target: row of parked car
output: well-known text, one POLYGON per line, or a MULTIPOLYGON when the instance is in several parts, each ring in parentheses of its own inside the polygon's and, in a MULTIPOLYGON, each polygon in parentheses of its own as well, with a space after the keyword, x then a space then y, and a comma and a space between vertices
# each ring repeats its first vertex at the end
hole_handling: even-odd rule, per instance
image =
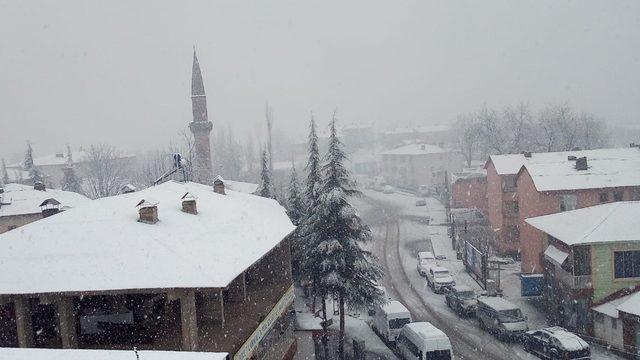
POLYGON ((432 252, 419 252, 417 258, 417 269, 419 274, 426 277, 427 285, 436 293, 444 293, 446 305, 460 316, 475 316, 478 321, 480 328, 495 335, 500 339, 511 340, 516 340, 522 343, 526 351, 533 353, 544 359, 591 359, 590 345, 578 336, 560 327, 552 327, 529 331, 526 317, 518 306, 501 297, 493 296, 480 296, 470 287, 456 284, 446 268, 438 264, 439 257, 435 256, 432 252))

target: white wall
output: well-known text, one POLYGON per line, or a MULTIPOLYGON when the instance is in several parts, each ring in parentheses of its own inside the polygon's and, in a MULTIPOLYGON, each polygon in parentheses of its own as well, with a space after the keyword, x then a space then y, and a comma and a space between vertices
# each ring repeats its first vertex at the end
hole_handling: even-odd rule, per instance
POLYGON ((603 314, 602 313, 594 312, 594 334, 596 338, 603 340, 614 347, 621 349, 623 348, 623 342, 622 323, 621 319, 616 319, 603 314), (617 327, 615 330, 612 326, 614 321, 617 322, 617 327), (598 321, 602 318, 602 322, 598 321))

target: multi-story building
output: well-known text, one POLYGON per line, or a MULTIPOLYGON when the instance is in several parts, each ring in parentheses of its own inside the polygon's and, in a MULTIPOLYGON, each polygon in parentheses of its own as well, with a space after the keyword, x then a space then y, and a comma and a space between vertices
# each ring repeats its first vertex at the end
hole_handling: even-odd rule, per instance
POLYGON ((631 288, 640 285, 640 228, 636 226, 640 217, 640 201, 623 201, 525 219, 526 224, 537 230, 535 237, 542 245, 543 272, 546 284, 544 294, 548 304, 547 311, 552 322, 585 333, 592 333, 591 308, 612 294, 624 289, 631 288))
POLYGON ((524 221, 528 218, 618 201, 640 200, 640 148, 633 148, 607 149, 537 154, 527 154, 524 158, 524 163, 517 176, 517 209, 520 239, 521 265, 523 273, 542 273, 541 255, 544 249, 537 230, 524 221))
POLYGON ((520 154, 509 154, 507 155, 494 155, 490 156, 485 165, 487 176, 487 201, 489 222, 491 227, 496 235, 496 240, 494 250, 501 254, 517 256, 520 252, 518 222, 518 204, 516 190, 516 176, 524 161, 524 155, 520 154))
POLYGON ((501 253, 521 254, 523 272, 541 272, 540 254, 543 250, 540 244, 535 242, 534 230, 524 223, 525 218, 537 216, 614 201, 640 199, 640 147, 605 149, 543 153, 533 153, 498 155, 491 156, 485 166, 487 173, 487 193, 489 218, 491 226, 498 236, 495 250, 501 253))
POLYGON ((452 202, 451 206, 454 208, 475 208, 482 212, 485 216, 488 215, 487 182, 487 177, 486 172, 463 172, 461 173, 457 173, 452 176, 451 195, 452 193, 452 202))
POLYGON ((0 235, 0 314, 10 314, 0 318, 0 347, 94 348, 101 349, 179 350, 225 352, 238 359, 289 359, 296 348, 293 333, 293 292, 288 234, 295 230, 284 209, 274 200, 224 189, 224 181, 217 181, 211 186, 191 182, 183 183, 169 181, 140 191, 99 199, 22 227, 19 231, 10 231, 0 235))
POLYGON ((0 234, 65 210, 90 202, 91 200, 83 195, 67 191, 52 189, 46 189, 43 184, 37 184, 32 186, 10 183, 1 188, 0 195, 0 234))
POLYGON ((389 184, 407 188, 416 188, 420 185, 438 185, 447 184, 450 180, 451 173, 458 172, 462 169, 464 161, 462 154, 457 151, 442 148, 434 145, 424 144, 410 144, 391 150, 385 151, 380 154, 381 158, 381 174, 389 184))

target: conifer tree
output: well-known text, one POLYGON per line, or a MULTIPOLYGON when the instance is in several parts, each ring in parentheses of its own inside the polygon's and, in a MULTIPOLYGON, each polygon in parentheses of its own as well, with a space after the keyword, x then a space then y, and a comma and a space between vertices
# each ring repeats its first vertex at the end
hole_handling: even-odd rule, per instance
POLYGON ((43 176, 39 169, 35 165, 33 159, 33 150, 30 141, 27 141, 27 148, 24 159, 23 164, 23 169, 28 172, 30 178, 34 183, 43 181, 43 176))
POLYGON ((305 183, 305 199, 307 208, 312 208, 316 204, 318 197, 318 187, 321 181, 320 164, 320 158, 318 144, 318 139, 315 127, 315 121, 312 112, 309 126, 308 145, 309 157, 305 168, 307 172, 307 177, 305 183))
POLYGON ((2 183, 4 184, 8 184, 9 182, 9 178, 7 170, 6 165, 4 158, 2 160, 2 183))
POLYGON ((382 275, 382 269, 375 261, 375 257, 368 251, 362 249, 361 244, 372 240, 371 230, 365 225, 347 199, 351 196, 359 195, 344 164, 346 157, 336 131, 336 118, 334 113, 330 126, 330 135, 327 154, 324 159, 325 163, 322 167, 322 180, 317 203, 307 221, 317 224, 314 228, 316 241, 310 255, 321 265, 316 268, 318 275, 318 285, 322 292, 337 297, 339 302, 340 318, 339 352, 340 358, 344 358, 345 307, 362 308, 383 302, 382 295, 375 285, 382 275))
POLYGON ((261 179, 260 196, 268 198, 274 198, 274 191, 269 164, 268 155, 265 149, 262 154, 262 162, 261 179))
POLYGON ((291 220, 294 225, 298 226, 302 220, 304 216, 304 205, 301 192, 295 165, 293 162, 292 164, 289 187, 287 197, 287 212, 291 220))
POLYGON ((61 188, 66 191, 70 191, 82 194, 82 188, 79 180, 75 174, 75 170, 73 166, 73 162, 72 153, 70 148, 67 144, 67 159, 65 167, 63 170, 64 174, 61 188))

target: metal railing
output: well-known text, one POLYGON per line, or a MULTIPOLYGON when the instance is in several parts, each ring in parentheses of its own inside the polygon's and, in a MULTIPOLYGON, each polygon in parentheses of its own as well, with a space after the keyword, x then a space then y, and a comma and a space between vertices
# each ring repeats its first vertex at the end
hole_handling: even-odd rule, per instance
POLYGON ((561 268, 556 268, 556 277, 558 280, 572 289, 588 289, 592 287, 591 275, 584 275, 574 276, 568 272, 561 268))

